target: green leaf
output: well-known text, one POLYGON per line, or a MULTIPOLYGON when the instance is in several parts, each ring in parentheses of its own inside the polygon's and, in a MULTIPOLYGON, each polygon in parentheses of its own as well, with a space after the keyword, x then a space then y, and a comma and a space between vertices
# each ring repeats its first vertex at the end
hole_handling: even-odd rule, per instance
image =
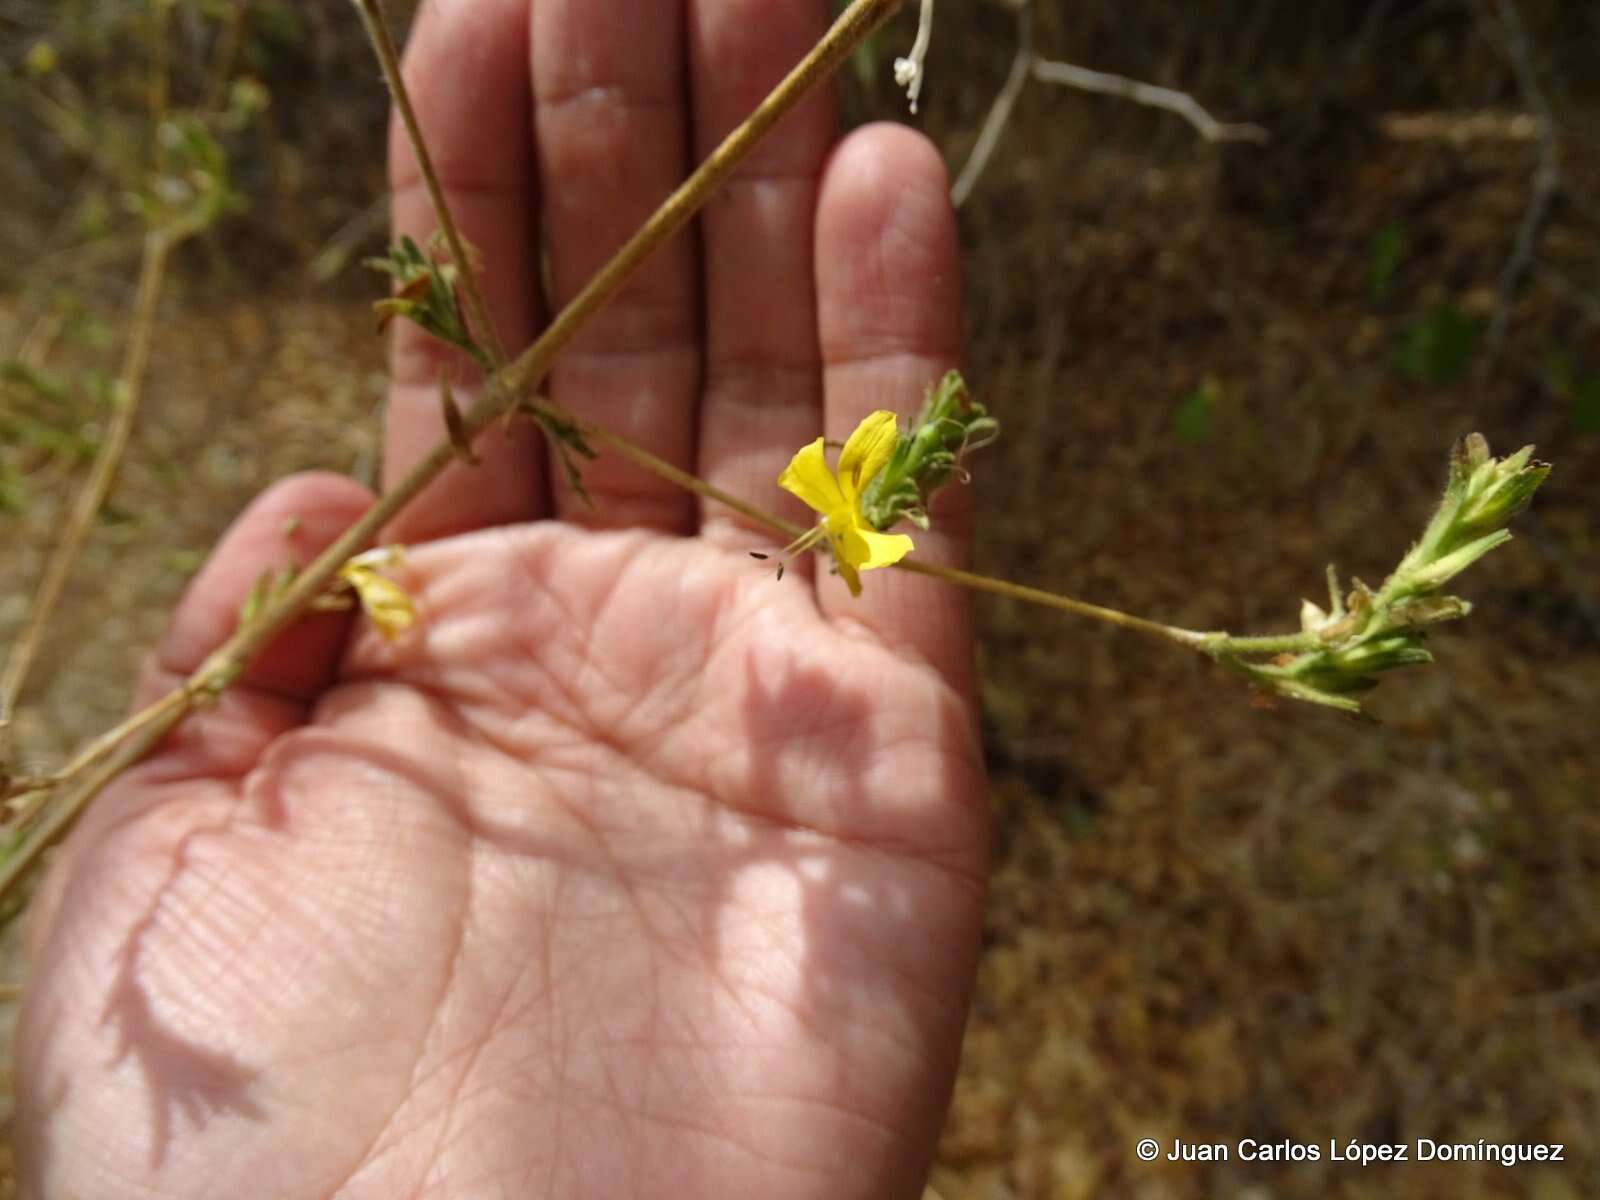
POLYGON ((1397 364, 1400 371, 1415 382, 1436 386, 1446 386, 1459 382, 1465 375, 1486 325, 1481 318, 1469 317, 1451 302, 1438 305, 1404 332, 1397 355, 1397 364))
POLYGON ((1600 375, 1593 375, 1585 378, 1574 390, 1571 401, 1572 424, 1581 432, 1591 434, 1600 433, 1600 375))
POLYGON ((195 573, 205 561, 205 554, 197 550, 180 548, 169 550, 163 557, 163 564, 169 571, 186 577, 195 573))
POLYGON ((487 354, 472 337, 455 291, 456 266, 448 262, 439 262, 426 255, 411 237, 403 236, 389 248, 387 255, 364 260, 367 267, 390 275, 399 287, 394 294, 375 303, 380 332, 396 317, 410 320, 435 337, 467 352, 487 374, 493 368, 487 354))
POLYGON ((4 463, 0 463, 0 512, 11 514, 20 514, 25 510, 27 499, 26 492, 22 478, 15 470, 4 463))
POLYGON ((1397 221, 1389 221, 1378 230, 1373 238, 1369 254, 1368 282, 1368 296, 1373 305, 1383 305, 1391 295, 1393 282, 1399 265, 1403 258, 1405 238, 1403 226, 1397 221))
POLYGON ((1221 399, 1221 388, 1214 378, 1208 376, 1199 386, 1180 401, 1172 416, 1172 427, 1174 435, 1178 440, 1193 445, 1204 444, 1210 439, 1212 415, 1221 399))

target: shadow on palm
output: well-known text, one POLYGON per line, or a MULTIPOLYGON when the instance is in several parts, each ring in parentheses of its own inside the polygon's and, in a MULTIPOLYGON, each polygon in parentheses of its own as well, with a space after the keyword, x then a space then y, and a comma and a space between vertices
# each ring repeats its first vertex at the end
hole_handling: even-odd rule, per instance
POLYGON ((141 822, 113 828, 74 873, 117 891, 118 863, 166 857, 98 983, 104 1004, 83 1056, 47 1051, 64 1071, 137 1065, 137 1081, 118 1095, 145 1108, 153 1172, 178 1131, 232 1140, 339 1096, 351 1136, 330 1141, 321 1169, 353 1170, 459 1095, 496 1096, 519 1112, 488 1155, 590 1166, 619 1195, 629 1173, 722 1158, 730 1141, 761 1162, 811 1156, 842 1144, 883 1157, 883 1139, 913 1142, 937 1124, 943 1089, 918 1047, 959 1034, 972 964, 949 946, 975 946, 982 872, 981 777, 964 704, 933 671, 820 617, 804 579, 775 583, 741 556, 647 534, 589 534, 547 522, 494 530, 420 547, 409 571, 426 623, 396 644, 363 630, 308 724, 276 740, 243 779, 172 782, 183 804, 150 806, 141 822), (594 1166, 596 1145, 631 1145, 628 1163, 594 1166), (221 805, 194 804, 194 790, 225 792, 221 805), (165 811, 193 814, 182 828, 163 828, 165 811))

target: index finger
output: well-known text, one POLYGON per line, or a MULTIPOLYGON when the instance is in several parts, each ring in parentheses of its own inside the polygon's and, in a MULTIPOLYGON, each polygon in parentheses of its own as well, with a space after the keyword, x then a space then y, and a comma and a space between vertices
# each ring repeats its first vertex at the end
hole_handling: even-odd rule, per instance
MULTIPOLYGON (((512 356, 532 339, 542 319, 536 268, 537 198, 529 72, 529 0, 476 0, 472 3, 424 3, 406 48, 404 77, 445 196, 464 238, 482 254, 480 281, 500 338, 512 356)), ((385 538, 416 541, 543 515, 545 491, 542 449, 532 423, 518 421, 506 432, 491 429, 474 444, 482 465, 451 464, 392 524, 385 538)), ((446 435, 440 378, 447 378, 463 410, 469 406, 482 378, 467 357, 405 321, 398 321, 391 346, 391 384, 386 415, 383 476, 386 488, 402 477, 446 435)), ((395 235, 409 235, 425 248, 438 225, 416 158, 397 118, 391 122, 389 162, 395 235)))

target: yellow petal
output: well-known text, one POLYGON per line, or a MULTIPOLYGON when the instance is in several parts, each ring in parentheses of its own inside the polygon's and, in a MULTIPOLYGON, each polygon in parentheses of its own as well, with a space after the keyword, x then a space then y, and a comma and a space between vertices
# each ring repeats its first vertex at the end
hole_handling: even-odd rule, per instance
POLYGON ((869 547, 868 557, 858 564, 861 569, 871 569, 891 566, 905 557, 915 547, 912 538, 904 534, 884 534, 862 527, 855 532, 869 547))
POLYGON ((862 491, 890 460, 898 438, 897 418, 892 411, 878 410, 867 416, 856 428, 844 445, 839 462, 839 482, 850 508, 855 509, 862 491))
POLYGON ((856 525, 841 532, 833 543, 836 555, 856 570, 865 570, 890 566, 899 561, 913 549, 914 543, 908 535, 879 533, 863 525, 856 525))
POLYGON ((850 560, 850 556, 845 547, 843 538, 831 535, 829 540, 838 573, 847 585, 852 597, 859 597, 862 590, 858 572, 850 560))
POLYGON ((385 638, 392 640, 411 627, 416 619, 415 608, 409 595, 403 587, 367 566, 352 562, 341 568, 339 574, 356 592, 363 608, 370 620, 385 638))
POLYGON ((796 496, 813 509, 826 515, 848 506, 838 482, 827 468, 824 450, 824 439, 820 437, 795 454, 790 463, 779 476, 779 485, 796 496))

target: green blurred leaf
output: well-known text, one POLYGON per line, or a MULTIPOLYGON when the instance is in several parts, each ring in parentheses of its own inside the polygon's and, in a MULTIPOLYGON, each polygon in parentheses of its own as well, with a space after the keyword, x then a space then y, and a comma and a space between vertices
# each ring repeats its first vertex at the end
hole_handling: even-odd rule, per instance
POLYGON ((194 574, 205 561, 206 555, 201 551, 190 549, 175 549, 167 551, 163 559, 163 565, 176 574, 187 576, 194 574))
POLYGON ((0 512, 11 514, 21 514, 25 509, 27 496, 23 479, 14 469, 0 461, 0 512))
POLYGON ((1209 440, 1211 433, 1211 423, 1214 412, 1221 399, 1221 388, 1215 379, 1208 376, 1199 386, 1180 401, 1172 415, 1172 430, 1177 439, 1191 445, 1203 444, 1209 440))
POLYGON ((1481 318, 1469 317, 1449 301, 1438 305, 1403 333, 1397 355, 1397 365, 1401 373, 1416 382, 1436 386, 1451 385, 1463 379, 1487 324, 1481 318))
POLYGON ((1395 276, 1404 253, 1405 236, 1403 226, 1397 221, 1389 221, 1374 234, 1369 254, 1368 283, 1369 300, 1376 306, 1385 303, 1391 294, 1395 276))
POLYGON ((1573 424, 1579 431, 1586 433, 1600 433, 1600 375, 1593 375, 1585 378, 1573 391, 1571 402, 1571 409, 1573 424))
POLYGON ((52 373, 16 360, 0 361, 0 383, 14 385, 44 401, 59 404, 67 398, 67 387, 59 377, 52 373))

